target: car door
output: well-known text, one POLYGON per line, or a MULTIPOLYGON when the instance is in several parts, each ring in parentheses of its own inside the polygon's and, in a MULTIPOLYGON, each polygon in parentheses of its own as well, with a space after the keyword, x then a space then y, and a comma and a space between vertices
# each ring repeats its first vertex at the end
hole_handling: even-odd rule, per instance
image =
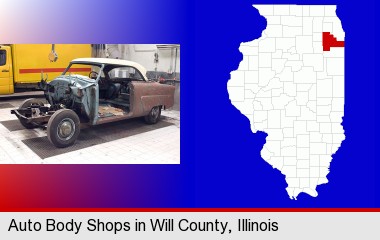
POLYGON ((8 46, 1 46, 0 49, 0 94, 9 94, 13 93, 14 90, 13 85, 12 73, 10 72, 12 71, 11 64, 12 64, 11 59, 11 54, 10 47, 8 46))

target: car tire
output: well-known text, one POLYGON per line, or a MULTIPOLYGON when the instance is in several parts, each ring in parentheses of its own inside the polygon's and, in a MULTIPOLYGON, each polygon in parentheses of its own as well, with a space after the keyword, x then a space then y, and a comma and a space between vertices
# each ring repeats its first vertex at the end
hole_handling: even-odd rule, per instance
POLYGON ((149 124, 154 124, 158 122, 160 118, 161 114, 161 106, 155 106, 155 108, 154 106, 146 117, 145 115, 145 122, 149 124))
POLYGON ((50 142, 59 148, 64 148, 70 146, 75 142, 78 137, 80 133, 80 120, 77 114, 73 111, 69 109, 62 109, 55 112, 51 117, 48 122, 47 127, 47 135, 50 142))
MULTIPOLYGON (((19 107, 19 109, 23 108, 27 108, 33 105, 37 105, 42 106, 44 105, 43 101, 35 98, 31 98, 29 99, 25 99, 27 100, 23 101, 19 107)), ((29 129, 36 128, 37 126, 31 123, 27 123, 26 120, 19 118, 20 122, 25 128, 29 129)))

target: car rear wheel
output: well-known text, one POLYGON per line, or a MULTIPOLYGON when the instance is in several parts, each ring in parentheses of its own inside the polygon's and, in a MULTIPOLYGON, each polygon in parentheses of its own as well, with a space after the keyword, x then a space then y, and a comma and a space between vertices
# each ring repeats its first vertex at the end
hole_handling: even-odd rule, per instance
MULTIPOLYGON (((33 106, 44 106, 44 105, 43 101, 35 98, 31 98, 29 99, 25 99, 27 100, 23 101, 19 107, 19 109, 23 108, 27 108, 33 106)), ((25 128, 30 129, 37 127, 37 126, 31 123, 27 123, 25 119, 19 118, 20 122, 25 128)))
POLYGON ((154 124, 158 122, 160 118, 161 114, 161 106, 155 106, 155 108, 154 106, 146 117, 145 115, 145 119, 146 123, 150 124, 154 124))
POLYGON ((80 131, 80 120, 77 114, 73 111, 69 109, 62 109, 55 112, 49 120, 47 127, 47 134, 49 141, 57 147, 62 148, 70 146, 75 142, 79 135, 80 131))

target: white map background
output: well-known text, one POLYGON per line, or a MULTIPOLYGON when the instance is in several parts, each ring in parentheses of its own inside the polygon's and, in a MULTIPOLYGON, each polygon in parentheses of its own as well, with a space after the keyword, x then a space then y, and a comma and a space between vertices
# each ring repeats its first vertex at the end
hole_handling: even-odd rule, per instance
POLYGON ((239 49, 243 55, 243 59, 236 71, 231 72, 231 78, 228 82, 228 91, 231 102, 238 110, 250 120, 252 132, 262 131, 268 134, 265 144, 261 152, 261 157, 272 166, 283 174, 288 185, 287 190, 290 198, 295 199, 302 191, 314 197, 318 195, 316 189, 317 185, 328 183, 327 176, 332 158, 345 138, 342 120, 344 113, 344 47, 333 47, 328 51, 323 51, 322 42, 322 32, 329 32, 342 42, 345 36, 340 20, 336 14, 336 6, 330 5, 253 5, 267 21, 267 26, 260 38, 249 42, 242 43, 239 49))

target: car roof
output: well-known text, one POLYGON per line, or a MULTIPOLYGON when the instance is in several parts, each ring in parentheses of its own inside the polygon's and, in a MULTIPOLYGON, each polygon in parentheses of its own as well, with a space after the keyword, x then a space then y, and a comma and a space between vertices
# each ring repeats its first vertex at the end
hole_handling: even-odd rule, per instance
POLYGON ((72 60, 71 63, 86 63, 98 65, 104 64, 109 65, 115 65, 123 67, 123 66, 128 67, 133 67, 137 69, 143 76, 146 80, 147 79, 146 74, 147 71, 145 67, 144 67, 140 64, 136 62, 121 59, 103 58, 78 58, 72 60))

